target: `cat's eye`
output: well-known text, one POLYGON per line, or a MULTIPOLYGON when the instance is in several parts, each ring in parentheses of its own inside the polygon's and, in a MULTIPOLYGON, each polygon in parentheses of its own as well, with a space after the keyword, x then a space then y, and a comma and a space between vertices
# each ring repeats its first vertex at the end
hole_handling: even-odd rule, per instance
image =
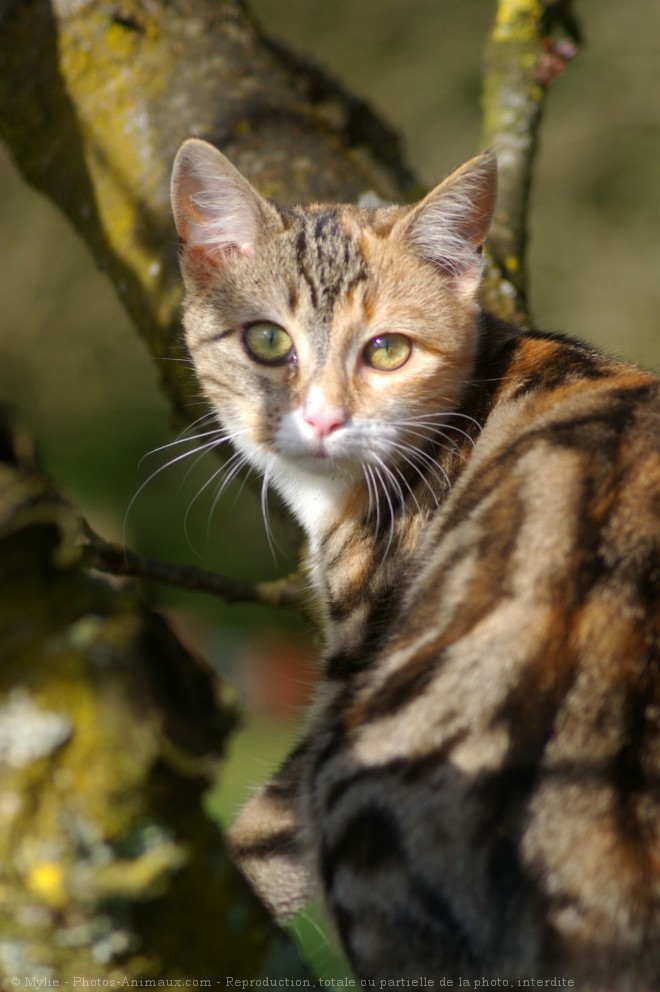
POLYGON ((257 361, 265 364, 274 365, 284 364, 292 358, 294 353, 292 338, 285 330, 276 324, 268 322, 256 322, 245 329, 243 337, 245 346, 249 354, 257 361))
POLYGON ((363 358, 366 364, 379 371, 393 371, 403 366, 410 356, 412 349, 412 341, 404 335, 398 334, 387 334, 377 336, 368 342, 363 352, 363 358))

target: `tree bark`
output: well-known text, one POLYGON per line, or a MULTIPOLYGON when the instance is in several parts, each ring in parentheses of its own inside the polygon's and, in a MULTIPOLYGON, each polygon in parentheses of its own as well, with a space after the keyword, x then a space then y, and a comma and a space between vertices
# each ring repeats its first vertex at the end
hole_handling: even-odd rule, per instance
POLYGON ((494 26, 486 46, 483 94, 483 146, 497 153, 499 183, 498 204, 488 242, 493 265, 487 272, 483 290, 485 306, 506 319, 525 324, 530 323, 527 261, 529 202, 541 120, 549 87, 576 53, 580 34, 570 0, 499 0, 494 26))
POLYGON ((163 619, 147 610, 134 590, 118 590, 84 572, 78 536, 79 518, 36 468, 28 437, 5 419, 0 422, 0 861, 0 987, 20 987, 37 978, 73 985, 73 977, 119 982, 143 978, 221 981, 226 974, 238 978, 305 976, 305 970, 288 938, 274 925, 229 860, 219 830, 203 809, 203 793, 217 773, 228 735, 238 721, 230 690, 179 642, 163 619))

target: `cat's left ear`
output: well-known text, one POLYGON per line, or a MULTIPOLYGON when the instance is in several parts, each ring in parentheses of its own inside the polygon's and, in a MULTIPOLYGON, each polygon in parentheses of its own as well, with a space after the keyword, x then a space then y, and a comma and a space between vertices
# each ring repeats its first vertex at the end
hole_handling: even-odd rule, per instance
POLYGON ((180 147, 174 162, 171 183, 172 208, 181 246, 181 266, 185 280, 199 286, 209 283, 230 257, 252 255, 263 231, 280 223, 277 212, 223 154, 207 142, 197 139, 189 139, 180 147))
POLYGON ((444 274, 449 276, 456 291, 461 295, 473 296, 479 285, 483 268, 482 248, 492 220, 497 192, 497 161, 493 153, 486 152, 467 162, 436 187, 397 224, 398 233, 408 240, 417 253, 432 263, 444 274))

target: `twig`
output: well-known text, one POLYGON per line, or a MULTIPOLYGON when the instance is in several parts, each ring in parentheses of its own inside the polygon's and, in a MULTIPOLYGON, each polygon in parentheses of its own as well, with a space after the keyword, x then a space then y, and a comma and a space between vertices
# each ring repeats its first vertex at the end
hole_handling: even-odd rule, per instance
POLYGON ((133 577, 169 585, 190 591, 207 593, 221 598, 228 603, 248 602, 277 607, 302 606, 305 602, 306 585, 301 575, 297 573, 277 580, 260 582, 249 582, 223 576, 206 570, 144 558, 117 544, 105 542, 87 528, 88 541, 82 548, 83 558, 89 567, 114 575, 133 577))

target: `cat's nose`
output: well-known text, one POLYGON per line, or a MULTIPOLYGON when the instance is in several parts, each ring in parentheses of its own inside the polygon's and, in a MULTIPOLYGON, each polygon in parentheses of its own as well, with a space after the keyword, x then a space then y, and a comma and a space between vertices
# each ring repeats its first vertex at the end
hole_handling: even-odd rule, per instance
POLYGON ((325 407, 320 407, 306 410, 303 415, 304 421, 310 425, 318 438, 325 438, 346 423, 347 419, 346 413, 339 408, 325 407))

